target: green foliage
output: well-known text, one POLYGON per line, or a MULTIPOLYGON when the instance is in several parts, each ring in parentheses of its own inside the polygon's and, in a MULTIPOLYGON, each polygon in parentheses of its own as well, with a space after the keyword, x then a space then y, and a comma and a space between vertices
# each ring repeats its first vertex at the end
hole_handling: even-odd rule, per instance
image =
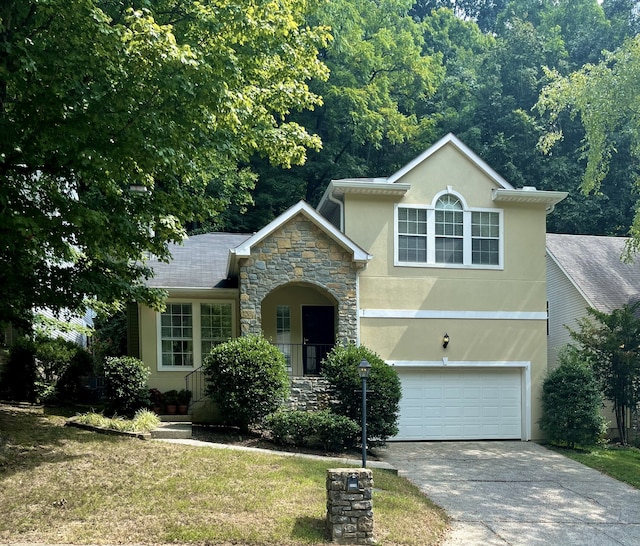
MULTIPOLYGON (((556 70, 547 70, 546 75, 549 81, 542 91, 536 107, 541 114, 548 116, 551 128, 540 138, 539 147, 549 154, 556 144, 567 136, 563 128, 566 112, 572 119, 578 117, 584 130, 583 149, 586 162, 581 185, 583 193, 599 195, 610 171, 619 162, 637 162, 640 157, 640 115, 637 106, 640 100, 640 94, 637 83, 640 78, 640 34, 628 39, 613 52, 607 52, 603 60, 595 64, 587 64, 567 76, 556 70), (616 161, 612 161, 617 151, 616 161)), ((628 250, 637 251, 640 247, 640 212, 637 207, 631 228, 632 239, 628 250)), ((633 179, 637 176, 636 168, 630 163, 631 169, 624 175, 633 179)), ((619 189, 607 186, 606 193, 613 198, 619 189)))
POLYGON ((365 347, 351 344, 346 346, 336 346, 327 356, 323 362, 322 373, 331 386, 332 392, 338 403, 331 407, 332 411, 360 423, 362 419, 362 405, 361 382, 357 368, 362 360, 366 359, 372 367, 367 382, 367 389, 370 394, 367 398, 367 428, 369 445, 383 445, 389 437, 396 435, 398 431, 397 426, 401 393, 401 385, 396 371, 388 365, 376 354, 365 347))
POLYGON ((38 374, 35 359, 35 354, 36 350, 33 342, 29 339, 25 337, 19 337, 10 349, 8 359, 3 369, 0 378, 0 395, 5 399, 21 401, 36 402, 37 398, 36 383, 38 379, 38 374))
POLYGON ((355 439, 361 431, 360 425, 350 418, 333 413, 329 409, 318 411, 281 410, 269 415, 265 420, 265 424, 276 443, 301 447, 314 447, 319 446, 328 451, 339 451, 347 447, 352 447, 355 439))
POLYGON ((132 419, 126 419, 122 417, 115 416, 110 418, 94 412, 79 415, 74 418, 77 422, 95 427, 109 429, 124 432, 149 432, 157 428, 160 424, 160 420, 156 414, 145 409, 137 410, 132 419))
POLYGON ((252 155, 259 155, 284 168, 305 162, 307 148, 319 149, 321 140, 291 119, 292 114, 318 105, 322 100, 308 88, 310 79, 327 77, 327 70, 318 57, 318 48, 326 46, 327 30, 305 24, 306 0, 226 2, 143 2, 100 0, 7 0, 0 3, 0 200, 4 224, 0 237, 0 321, 28 324, 33 308, 84 310, 96 299, 103 302, 138 301, 160 308, 165 292, 144 286, 150 272, 144 261, 149 253, 168 260, 167 243, 183 240, 185 222, 214 218, 233 201, 244 202, 256 178, 245 166, 252 155), (131 185, 145 191, 130 191, 131 185))
POLYGON ((579 330, 570 330, 571 337, 579 343, 584 358, 590 361, 605 398, 612 402, 620 441, 623 445, 627 445, 629 425, 628 416, 629 410, 635 408, 640 400, 640 320, 637 316, 640 306, 639 302, 632 305, 625 305, 621 308, 613 310, 610 314, 598 311, 592 308, 587 309, 588 315, 579 321, 579 330))
POLYGON ((139 409, 149 407, 149 395, 147 381, 150 371, 141 360, 131 357, 108 357, 104 363, 105 385, 105 394, 107 405, 107 412, 131 417, 139 409))
POLYGON ((10 356, 0 381, 0 391, 5 397, 17 400, 37 401, 47 403, 84 401, 86 394, 82 380, 93 372, 93 360, 89 352, 75 343, 61 338, 53 338, 38 336, 34 340, 19 338, 17 342, 10 350, 10 356))
POLYGON ((559 366, 548 374, 543 384, 542 403, 542 417, 539 423, 542 430, 546 432, 551 442, 573 448, 577 445, 588 446, 599 443, 606 431, 606 422, 600 413, 602 406, 602 396, 599 385, 588 362, 584 361, 576 348, 568 347, 561 353, 559 366))
POLYGON ((97 362, 100 366, 105 358, 111 356, 127 356, 127 317, 125 311, 119 311, 109 315, 100 315, 94 319, 94 329, 92 337, 91 348, 97 362))
POLYGON ((203 362, 203 371, 207 380, 207 394, 216 403, 225 424, 239 427, 246 431, 250 425, 258 424, 269 414, 275 411, 288 398, 290 381, 287 373, 284 355, 263 337, 250 335, 242 337, 214 346, 203 362))

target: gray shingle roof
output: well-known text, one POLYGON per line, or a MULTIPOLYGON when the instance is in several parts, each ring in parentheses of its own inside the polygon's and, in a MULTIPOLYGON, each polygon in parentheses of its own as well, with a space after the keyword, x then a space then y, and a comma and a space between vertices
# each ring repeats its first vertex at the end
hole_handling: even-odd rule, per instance
POLYGON ((640 258, 629 264, 623 262, 621 258, 627 238, 580 235, 547 234, 546 241, 547 251, 575 285, 583 292, 592 306, 603 312, 609 313, 625 304, 633 303, 640 298, 640 258))
POLYGON ((167 288, 229 288, 237 286, 237 281, 233 279, 227 279, 227 268, 230 248, 234 248, 249 238, 250 234, 210 233, 188 237, 181 245, 170 244, 169 249, 173 259, 169 264, 153 260, 149 262, 156 275, 147 282, 150 287, 167 288))

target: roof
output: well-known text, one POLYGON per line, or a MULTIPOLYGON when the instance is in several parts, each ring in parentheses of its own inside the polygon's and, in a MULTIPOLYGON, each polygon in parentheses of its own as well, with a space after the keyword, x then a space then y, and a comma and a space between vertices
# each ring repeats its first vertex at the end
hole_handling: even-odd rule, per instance
POLYGON ((236 286, 236 281, 227 278, 227 268, 230 249, 236 247, 252 236, 249 234, 210 233, 192 236, 184 240, 182 245, 170 244, 169 248, 172 258, 171 263, 165 263, 150 259, 149 265, 154 270, 155 276, 147 281, 148 286, 160 288, 231 288, 236 286))
POLYGON ((333 217, 339 205, 335 200, 341 198, 344 194, 365 193, 372 195, 385 195, 402 197, 410 188, 410 184, 399 182, 405 175, 426 161, 437 152, 446 146, 452 146, 464 156, 491 180, 496 184, 497 188, 493 189, 492 199, 499 202, 510 202, 535 203, 545 205, 548 213, 552 211, 554 206, 567 196, 567 192, 540 191, 533 187, 527 187, 520 189, 515 188, 494 170, 458 138, 454 134, 449 133, 403 167, 387 178, 355 178, 336 180, 332 180, 325 191, 317 207, 320 212, 328 218, 333 217))
POLYGON ((609 313, 625 304, 633 303, 640 298, 640 261, 625 264, 621 258, 628 238, 582 235, 547 234, 546 240, 547 254, 556 263, 571 282, 581 293, 590 306, 602 312, 609 313))
POLYGON ((231 250, 231 259, 229 260, 228 273, 230 277, 237 272, 237 259, 251 256, 251 248, 270 235, 297 215, 301 214, 327 234, 331 238, 352 254, 354 261, 365 265, 372 257, 371 255, 356 244, 348 237, 334 226, 305 202, 301 200, 296 204, 292 206, 262 229, 239 244, 231 250))

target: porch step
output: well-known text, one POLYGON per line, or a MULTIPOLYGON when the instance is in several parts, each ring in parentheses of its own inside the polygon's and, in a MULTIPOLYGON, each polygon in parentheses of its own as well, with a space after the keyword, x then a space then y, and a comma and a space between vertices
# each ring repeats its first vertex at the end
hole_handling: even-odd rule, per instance
POLYGON ((192 426, 191 422, 177 422, 162 422, 159 427, 151 432, 151 437, 154 439, 188 439, 192 438, 192 426))

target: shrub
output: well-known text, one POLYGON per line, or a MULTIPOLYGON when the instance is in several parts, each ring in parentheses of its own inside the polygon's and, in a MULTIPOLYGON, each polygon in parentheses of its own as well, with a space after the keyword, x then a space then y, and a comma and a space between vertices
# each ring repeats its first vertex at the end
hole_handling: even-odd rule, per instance
POLYGON ((539 422, 541 429, 546 432, 550 442, 574 448, 576 444, 591 445, 598 443, 602 438, 606 430, 605 420, 600 413, 603 398, 597 381, 589 364, 582 361, 576 348, 567 347, 560 355, 560 365, 548 374, 543 384, 542 401, 542 417, 539 422))
POLYGON ((274 441, 279 444, 286 445, 293 445, 298 447, 309 446, 313 447, 319 446, 329 451, 338 451, 353 445, 353 440, 360 432, 360 425, 351 419, 334 413, 329 410, 313 411, 289 410, 279 410, 265 418, 265 425, 271 433, 274 441))
POLYGON ((361 412, 362 401, 361 382, 357 368, 362 360, 366 359, 371 365, 370 375, 367 381, 367 389, 373 393, 367 399, 367 431, 370 445, 383 445, 388 438, 398 433, 397 426, 401 393, 401 385, 396 371, 388 365, 375 353, 363 346, 357 347, 351 344, 346 346, 337 346, 328 354, 323 363, 322 373, 328 381, 337 400, 336 404, 331 407, 332 411, 360 423, 362 419, 361 412))
POLYGON ((60 373, 55 386, 57 400, 67 402, 73 402, 84 401, 88 395, 84 385, 84 379, 92 374, 94 369, 94 360, 90 352, 83 348, 76 345, 73 349, 73 355, 65 368, 60 373))
POLYGON ((224 424, 240 427, 245 432, 251 425, 260 423, 267 415, 275 411, 289 395, 289 382, 284 355, 275 347, 262 337, 250 335, 238 338, 215 346, 204 360, 203 369, 207 382, 207 393, 217 406, 224 424))
POLYGON ((107 402, 107 413, 131 416, 139 409, 149 407, 149 397, 147 383, 147 379, 150 373, 149 369, 138 359, 131 357, 107 357, 104 362, 105 384, 105 395, 107 402))
POLYGON ((11 348, 9 359, 1 380, 3 396, 19 400, 38 401, 47 403, 54 402, 75 402, 81 400, 84 394, 82 379, 93 371, 93 360, 89 352, 75 343, 61 338, 51 338, 44 336, 37 336, 35 342, 23 337, 11 348))
POLYGON ((14 345, 10 347, 8 359, 3 369, 0 379, 0 394, 2 398, 20 401, 36 402, 37 398, 37 393, 35 388, 38 376, 35 359, 35 346, 31 340, 23 337, 18 339, 14 345))

